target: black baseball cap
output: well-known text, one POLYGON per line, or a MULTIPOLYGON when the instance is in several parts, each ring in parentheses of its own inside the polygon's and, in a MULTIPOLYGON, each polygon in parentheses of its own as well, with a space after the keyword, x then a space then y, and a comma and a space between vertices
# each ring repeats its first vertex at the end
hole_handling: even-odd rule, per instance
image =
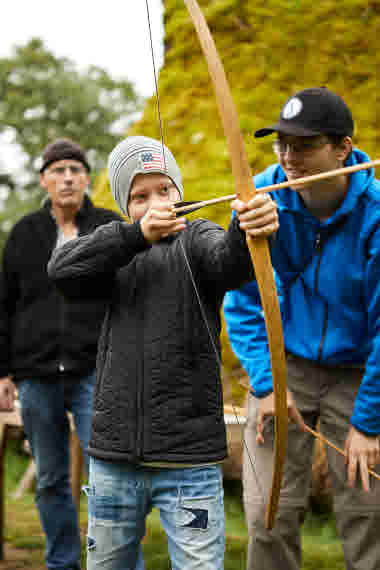
POLYGON ((354 124, 351 112, 341 97, 331 91, 326 87, 304 89, 289 98, 282 109, 278 120, 275 124, 255 131, 255 137, 263 137, 276 132, 297 136, 316 136, 322 134, 344 136, 352 136, 354 129, 354 124))

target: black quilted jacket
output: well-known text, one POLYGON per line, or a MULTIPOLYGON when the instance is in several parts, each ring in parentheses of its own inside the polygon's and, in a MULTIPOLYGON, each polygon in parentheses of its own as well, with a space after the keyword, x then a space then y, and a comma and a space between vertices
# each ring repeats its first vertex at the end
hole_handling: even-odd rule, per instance
POLYGON ((234 221, 227 232, 215 224, 205 220, 194 221, 180 234, 151 246, 146 242, 138 223, 131 225, 115 222, 96 230, 93 234, 67 244, 55 253, 49 265, 49 273, 66 296, 75 298, 87 291, 109 300, 109 308, 104 324, 98 351, 97 374, 92 435, 89 452, 94 456, 110 460, 179 462, 190 464, 221 460, 226 457, 226 441, 221 384, 218 363, 187 266, 189 261, 216 348, 219 353, 220 309, 225 291, 239 286, 253 277, 244 235, 234 221))
MULTIPOLYGON (((0 278, 0 378, 12 373, 14 380, 39 378, 53 381, 60 374, 77 375, 84 374, 94 369, 96 358, 98 338, 105 312, 105 303, 81 300, 67 305, 47 275, 47 265, 57 240, 57 229, 56 224, 50 212, 50 201, 43 208, 22 218, 12 229, 4 250, 0 278)), ((93 206, 90 200, 86 197, 83 206, 76 216, 80 234, 86 234, 101 225, 120 218, 116 213, 93 206)))

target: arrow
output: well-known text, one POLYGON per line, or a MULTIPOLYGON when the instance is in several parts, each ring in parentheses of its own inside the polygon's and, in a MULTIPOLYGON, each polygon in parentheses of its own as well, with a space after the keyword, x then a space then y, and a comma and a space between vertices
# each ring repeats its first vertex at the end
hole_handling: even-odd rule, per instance
MULTIPOLYGON (((294 187, 301 186, 310 182, 327 179, 341 175, 345 175, 359 171, 372 168, 380 165, 380 159, 360 164, 333 170, 297 179, 291 181, 291 186, 294 187)), ((177 213, 190 213, 204 207, 215 204, 233 200, 238 196, 235 194, 225 196, 203 201, 179 201, 173 204, 176 212, 177 213)), ((287 181, 280 183, 258 188, 256 188, 256 192, 261 192, 261 193, 278 190, 290 187, 290 183, 287 179, 287 181)))

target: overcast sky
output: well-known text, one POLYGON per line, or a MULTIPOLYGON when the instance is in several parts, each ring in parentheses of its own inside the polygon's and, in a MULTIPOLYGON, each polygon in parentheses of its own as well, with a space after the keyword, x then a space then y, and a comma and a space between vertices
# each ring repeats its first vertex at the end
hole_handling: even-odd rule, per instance
MULTIPOLYGON (((146 0, 117 0, 100 3, 87 0, 66 0, 62 2, 50 2, 46 0, 10 0, 4 7, 1 17, 0 46, 0 57, 9 56, 14 45, 24 44, 33 37, 41 37, 45 44, 56 56, 67 57, 83 67, 93 64, 104 68, 115 78, 126 78, 133 82, 138 93, 145 96, 151 95, 154 91, 154 81, 147 15, 146 0)), ((148 0, 156 66, 160 68, 163 58, 162 39, 163 35, 162 14, 162 0, 148 0)), ((17 154, 4 139, 0 139, 2 159, 14 163, 17 154)))

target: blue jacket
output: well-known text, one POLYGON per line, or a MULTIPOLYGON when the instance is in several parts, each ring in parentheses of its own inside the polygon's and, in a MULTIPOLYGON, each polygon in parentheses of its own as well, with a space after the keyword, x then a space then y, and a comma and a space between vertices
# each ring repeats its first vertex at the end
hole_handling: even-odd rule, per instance
MULTIPOLYGON (((297 192, 285 188, 271 194, 278 206, 280 226, 271 248, 272 262, 276 272, 283 322, 286 351, 324 365, 363 365, 365 371, 356 399, 351 422, 358 430, 370 435, 380 434, 380 181, 376 180, 372 169, 359 171, 351 175, 347 195, 338 210, 328 219, 322 222, 313 216, 305 207, 297 192)), ((256 283, 254 281, 240 289, 227 293, 224 305, 228 334, 234 351, 249 375, 255 395, 263 397, 272 391, 272 381, 264 321, 256 283)), ((284 171, 277 163, 255 177, 256 188, 287 180, 284 171)), ((368 161, 368 156, 356 148, 347 162, 347 166, 368 161)))

